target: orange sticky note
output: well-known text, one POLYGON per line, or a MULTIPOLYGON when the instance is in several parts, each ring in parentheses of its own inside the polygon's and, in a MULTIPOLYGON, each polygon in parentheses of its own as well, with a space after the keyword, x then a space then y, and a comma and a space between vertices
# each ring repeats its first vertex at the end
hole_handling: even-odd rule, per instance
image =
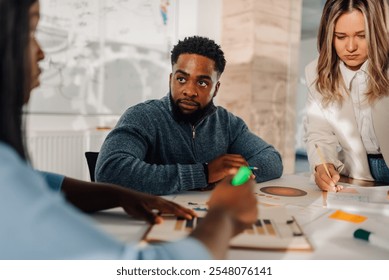
POLYGON ((360 215, 352 214, 339 210, 338 210, 329 216, 329 217, 335 219, 346 221, 354 223, 359 223, 363 222, 368 218, 360 215))

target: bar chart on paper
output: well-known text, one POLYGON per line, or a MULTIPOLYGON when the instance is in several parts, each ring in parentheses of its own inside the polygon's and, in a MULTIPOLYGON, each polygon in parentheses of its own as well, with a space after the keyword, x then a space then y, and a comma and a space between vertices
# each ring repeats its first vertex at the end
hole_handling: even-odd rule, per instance
MULTIPOLYGON (((230 242, 230 247, 235 248, 239 248, 263 250, 294 250, 311 251, 312 247, 294 217, 290 216, 277 214, 276 216, 268 217, 262 215, 259 219, 242 233, 235 237, 230 242)), ((184 237, 190 233, 196 226, 202 222, 202 217, 195 218, 191 220, 187 220, 182 218, 171 216, 166 216, 163 223, 151 227, 145 238, 147 242, 168 241, 176 240, 184 237)))

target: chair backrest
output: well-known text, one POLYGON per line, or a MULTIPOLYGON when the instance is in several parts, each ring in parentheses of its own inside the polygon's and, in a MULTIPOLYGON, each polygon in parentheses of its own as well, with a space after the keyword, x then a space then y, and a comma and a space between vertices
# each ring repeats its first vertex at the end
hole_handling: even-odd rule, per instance
POLYGON ((89 171, 91 181, 94 182, 95 180, 95 169, 96 163, 99 153, 100 152, 85 152, 85 156, 86 158, 89 171))

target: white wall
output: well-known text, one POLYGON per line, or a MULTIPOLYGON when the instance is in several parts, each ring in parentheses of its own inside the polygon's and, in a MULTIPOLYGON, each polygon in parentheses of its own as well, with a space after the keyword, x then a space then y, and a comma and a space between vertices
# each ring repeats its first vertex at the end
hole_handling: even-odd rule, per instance
POLYGON ((208 37, 214 40, 219 44, 221 40, 221 27, 222 5, 222 0, 177 0, 178 11, 177 30, 178 30, 177 39, 182 39, 187 36, 198 35, 208 37))
POLYGON ((222 16, 222 0, 198 0, 199 7, 197 12, 198 22, 198 35, 208 37, 212 39, 216 42, 220 44, 221 40, 222 16))
POLYGON ((307 87, 305 81, 305 66, 317 57, 316 38, 308 38, 300 42, 300 48, 299 71, 299 79, 297 91, 296 106, 296 139, 296 149, 303 151, 305 150, 304 144, 302 140, 303 134, 303 120, 305 112, 305 103, 307 96, 307 87))

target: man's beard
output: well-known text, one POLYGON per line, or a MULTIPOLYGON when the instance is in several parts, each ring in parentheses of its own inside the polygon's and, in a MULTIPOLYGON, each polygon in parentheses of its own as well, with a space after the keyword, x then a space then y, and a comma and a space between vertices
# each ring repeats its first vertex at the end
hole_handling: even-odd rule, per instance
POLYGON ((214 106, 213 101, 213 97, 211 100, 204 108, 200 108, 193 112, 194 113, 186 114, 182 113, 178 105, 179 100, 175 102, 170 95, 170 100, 172 105, 173 113, 176 119, 180 121, 187 122, 193 125, 195 124, 203 118, 209 110, 210 108, 214 106))

